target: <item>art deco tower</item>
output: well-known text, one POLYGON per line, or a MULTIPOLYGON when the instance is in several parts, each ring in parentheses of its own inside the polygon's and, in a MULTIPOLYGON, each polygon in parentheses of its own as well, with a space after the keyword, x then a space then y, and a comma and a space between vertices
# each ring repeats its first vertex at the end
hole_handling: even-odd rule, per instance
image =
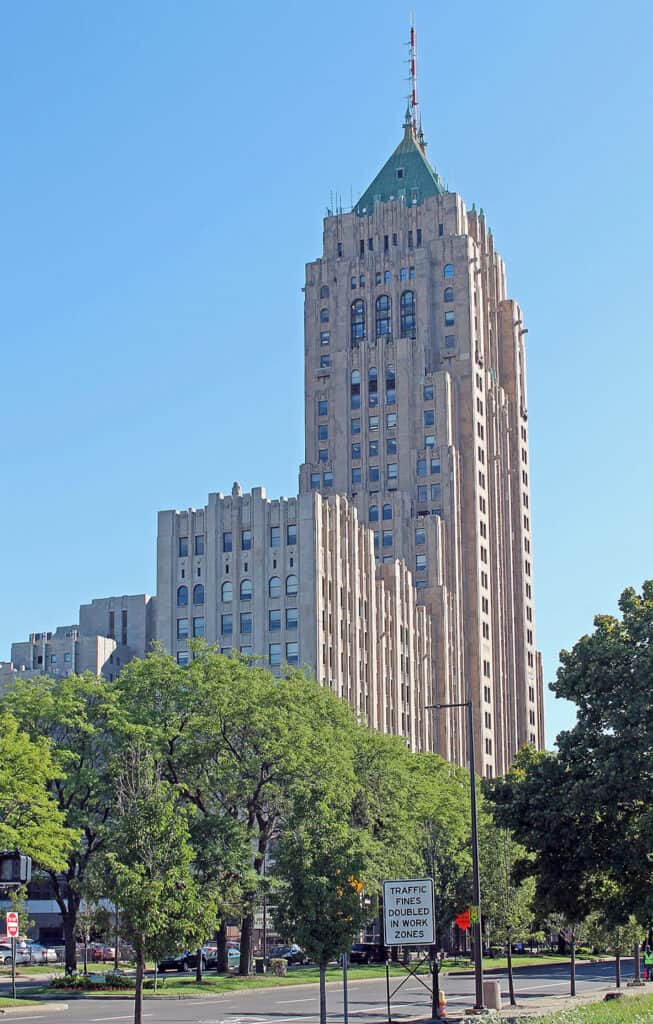
MULTIPOLYGON (((518 303, 508 297, 505 267, 481 211, 467 210, 461 196, 447 191, 426 156, 426 146, 416 118, 416 95, 413 89, 400 143, 350 213, 330 212, 324 222, 323 256, 305 267, 305 462, 300 471, 300 491, 347 494, 374 533, 377 563, 404 559, 413 574, 419 603, 425 605, 432 622, 434 699, 445 703, 473 699, 478 771, 487 776, 504 773, 521 744, 543 747, 543 695, 541 663, 535 644, 524 319, 518 303)), ((449 760, 465 763, 466 745, 463 716, 453 711, 437 714, 435 747, 449 760)))

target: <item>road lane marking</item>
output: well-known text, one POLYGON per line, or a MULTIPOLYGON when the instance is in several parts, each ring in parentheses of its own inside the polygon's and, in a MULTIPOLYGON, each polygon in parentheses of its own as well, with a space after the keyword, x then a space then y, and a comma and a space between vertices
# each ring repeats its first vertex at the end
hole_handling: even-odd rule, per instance
MULTIPOLYGON (((133 1019, 133 1013, 127 1015, 117 1016, 98 1018, 92 1018, 89 1020, 95 1024, 97 1022, 101 1022, 121 1020, 129 1020, 133 1019)), ((142 1017, 150 1017, 154 1015, 151 1013, 145 1013, 142 1017)))
POLYGON ((278 1000, 276 1005, 284 1005, 294 1003, 300 1003, 309 1001, 314 1002, 317 998, 317 996, 313 996, 300 999, 286 1000, 278 1000))

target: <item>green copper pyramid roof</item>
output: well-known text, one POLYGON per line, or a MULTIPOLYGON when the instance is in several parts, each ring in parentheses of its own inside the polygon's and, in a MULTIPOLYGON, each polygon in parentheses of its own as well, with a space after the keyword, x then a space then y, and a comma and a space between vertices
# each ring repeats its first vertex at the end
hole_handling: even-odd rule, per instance
POLYGON ((354 207, 354 212, 360 216, 371 214, 375 203, 403 198, 407 206, 421 204, 426 197, 441 194, 446 191, 441 180, 426 158, 423 147, 420 143, 421 135, 417 136, 408 116, 404 125, 403 139, 354 207))

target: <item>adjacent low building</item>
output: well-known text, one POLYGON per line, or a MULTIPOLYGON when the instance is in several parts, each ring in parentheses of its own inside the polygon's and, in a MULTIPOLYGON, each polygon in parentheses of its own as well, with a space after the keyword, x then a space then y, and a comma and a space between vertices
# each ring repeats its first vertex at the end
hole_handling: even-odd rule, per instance
POLYGON ((430 631, 425 609, 418 605, 410 571, 399 561, 376 567, 373 532, 359 522, 354 504, 339 495, 324 497, 314 492, 269 501, 262 486, 244 494, 236 483, 230 496, 210 494, 205 508, 158 513, 156 636, 183 666, 191 660, 191 640, 202 638, 227 655, 233 650, 265 661, 276 674, 286 665, 307 667, 319 681, 350 702, 372 727, 405 736, 412 750, 432 749, 430 718, 424 708, 432 699, 430 631))

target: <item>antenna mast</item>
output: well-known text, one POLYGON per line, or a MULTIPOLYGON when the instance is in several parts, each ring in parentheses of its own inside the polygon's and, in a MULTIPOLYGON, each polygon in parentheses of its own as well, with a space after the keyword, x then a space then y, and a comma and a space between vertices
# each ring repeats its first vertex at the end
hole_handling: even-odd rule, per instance
POLYGON ((416 31, 414 23, 414 16, 411 15, 410 35, 409 46, 409 73, 410 91, 408 100, 413 132, 417 135, 418 125, 418 116, 417 112, 418 104, 417 79, 417 60, 416 31))

